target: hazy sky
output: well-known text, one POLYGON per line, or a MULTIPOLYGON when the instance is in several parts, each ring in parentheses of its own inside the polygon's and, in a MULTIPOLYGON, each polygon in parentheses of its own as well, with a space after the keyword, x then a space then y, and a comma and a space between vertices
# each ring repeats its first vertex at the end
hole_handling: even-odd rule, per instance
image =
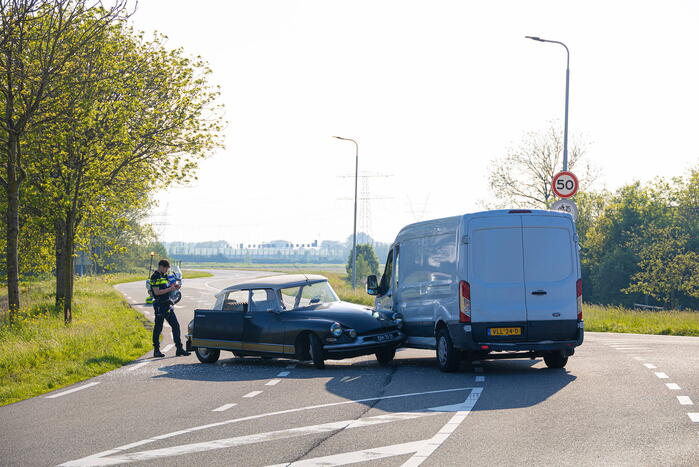
POLYGON ((224 240, 251 243, 282 238, 297 242, 319 239, 344 239, 352 231, 353 181, 354 168, 354 145, 330 138, 335 134, 359 140, 360 170, 387 176, 366 178, 373 199, 370 203, 370 233, 379 240, 391 241, 402 226, 411 222, 480 210, 479 201, 489 198, 487 175, 489 162, 520 141, 525 131, 545 129, 550 121, 563 119, 565 52, 560 46, 524 40, 527 34, 566 42, 571 51, 570 131, 589 141, 588 159, 603 170, 602 183, 612 190, 631 181, 678 175, 699 162, 695 141, 699 122, 699 2, 693 1, 493 1, 222 1, 141 0, 133 21, 138 29, 166 33, 172 47, 180 46, 207 59, 214 70, 213 82, 221 85, 227 120, 226 147, 201 164, 198 184, 169 191, 168 202, 153 216, 164 241, 224 240))

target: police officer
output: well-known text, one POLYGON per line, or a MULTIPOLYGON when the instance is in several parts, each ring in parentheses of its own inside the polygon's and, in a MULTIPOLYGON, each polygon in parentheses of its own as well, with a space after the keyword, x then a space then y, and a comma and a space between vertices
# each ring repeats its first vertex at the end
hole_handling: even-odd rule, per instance
POLYGON ((173 340, 177 348, 176 352, 176 356, 187 356, 191 354, 182 347, 180 335, 180 328, 173 307, 173 303, 170 298, 170 293, 179 289, 181 285, 175 284, 168 286, 167 273, 170 267, 169 261, 163 259, 158 262, 158 267, 151 276, 150 283, 155 297, 153 304, 155 315, 155 323, 153 331, 153 335, 154 357, 162 357, 166 356, 160 350, 159 338, 162 331, 164 319, 166 320, 172 329, 173 340))

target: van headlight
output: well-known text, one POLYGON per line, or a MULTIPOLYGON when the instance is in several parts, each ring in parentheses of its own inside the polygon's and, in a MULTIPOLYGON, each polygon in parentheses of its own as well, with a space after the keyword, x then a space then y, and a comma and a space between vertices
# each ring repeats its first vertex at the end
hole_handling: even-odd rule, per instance
POLYGON ((339 337, 343 334, 343 330, 341 325, 336 322, 331 325, 330 330, 331 335, 335 337, 339 337))
POLYGON ((194 320, 193 320, 189 322, 188 327, 188 333, 189 335, 193 335, 193 332, 194 320))

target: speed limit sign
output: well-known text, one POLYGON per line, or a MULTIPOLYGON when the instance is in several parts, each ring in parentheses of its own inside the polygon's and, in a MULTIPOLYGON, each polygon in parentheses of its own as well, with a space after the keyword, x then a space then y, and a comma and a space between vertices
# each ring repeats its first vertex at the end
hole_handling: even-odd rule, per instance
POLYGON ((561 171, 554 176, 552 184, 553 191, 555 195, 561 198, 569 198, 576 194, 580 185, 577 178, 572 172, 566 171, 561 171))

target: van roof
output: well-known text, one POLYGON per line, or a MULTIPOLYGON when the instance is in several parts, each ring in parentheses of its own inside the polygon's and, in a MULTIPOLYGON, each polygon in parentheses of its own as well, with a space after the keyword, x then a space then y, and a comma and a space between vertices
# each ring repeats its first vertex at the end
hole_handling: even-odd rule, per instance
POLYGON ((446 233, 457 229, 460 223, 470 217, 498 217, 498 216, 523 214, 530 215, 540 215, 560 217, 568 217, 571 215, 564 212, 558 211, 535 209, 505 209, 482 211, 471 213, 467 213, 462 215, 430 220, 410 224, 402 228, 396 237, 396 241, 403 238, 408 232, 423 235, 446 233))

